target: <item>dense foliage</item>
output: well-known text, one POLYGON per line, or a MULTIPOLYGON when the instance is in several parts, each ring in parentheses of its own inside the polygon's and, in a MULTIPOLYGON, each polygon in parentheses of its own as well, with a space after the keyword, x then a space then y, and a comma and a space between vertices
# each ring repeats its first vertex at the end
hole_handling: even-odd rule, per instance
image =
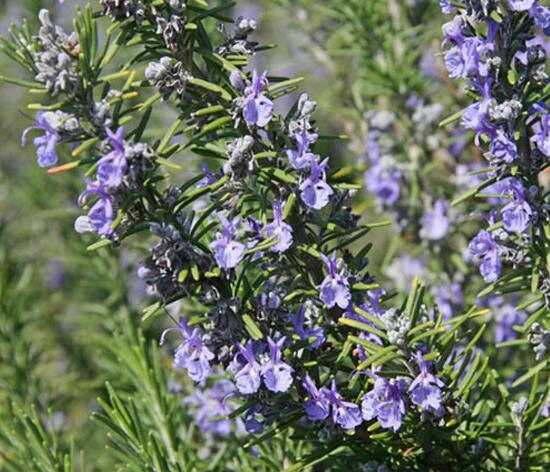
MULTIPOLYGON (((0 464, 10 470, 340 470, 351 465, 365 471, 544 470, 549 461, 550 224, 548 167, 550 154, 549 81, 546 71, 550 10, 539 1, 338 1, 279 0, 266 8, 266 17, 290 34, 280 42, 302 63, 305 79, 263 69, 276 49, 266 41, 250 3, 199 0, 103 0, 74 10, 73 32, 59 25, 51 12, 32 2, 38 18, 11 27, 1 49, 19 68, 0 80, 27 90, 34 122, 22 132, 22 144, 35 152, 38 168, 4 172, 17 177, 4 185, 37 228, 25 228, 9 212, 3 229, 1 294, 2 420, 0 464), (44 271, 42 248, 55 254, 44 271), (111 452, 95 457, 106 436, 111 452), (51 222, 62 207, 63 221, 51 222), (303 83, 321 98, 302 91, 303 83), (35 241, 48 233, 54 241, 35 241)), ((70 1, 54 9, 69 16, 70 1)))

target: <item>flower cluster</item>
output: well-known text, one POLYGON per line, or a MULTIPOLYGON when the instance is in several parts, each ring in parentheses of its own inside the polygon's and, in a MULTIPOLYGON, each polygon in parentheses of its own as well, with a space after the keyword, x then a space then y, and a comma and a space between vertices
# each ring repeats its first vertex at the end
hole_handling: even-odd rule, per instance
POLYGON ((395 432, 399 430, 407 411, 407 393, 411 402, 426 413, 430 413, 437 417, 443 415, 443 391, 444 383, 437 377, 431 373, 431 363, 424 361, 421 354, 418 354, 420 371, 411 383, 406 377, 388 378, 377 375, 376 368, 371 374, 374 384, 373 388, 363 396, 360 409, 356 404, 344 401, 342 396, 337 392, 334 380, 330 388, 326 387, 318 388, 311 378, 307 377, 303 382, 303 386, 309 396, 305 405, 305 409, 308 419, 313 422, 324 420, 330 416, 333 422, 345 429, 352 429, 360 425, 364 421, 376 419, 383 428, 391 429, 395 432))
POLYGON ((240 220, 237 218, 229 220, 220 214, 221 230, 217 235, 217 239, 210 244, 210 247, 213 251, 216 262, 220 268, 227 269, 233 269, 242 261, 246 247, 243 243, 237 241, 236 236, 237 231, 240 225, 240 220))
MULTIPOLYGON (((320 156, 321 129, 314 119, 316 104, 306 93, 296 95, 298 80, 271 76, 252 67, 253 56, 264 48, 248 38, 256 28, 256 21, 240 17, 232 24, 223 13, 229 4, 210 10, 193 2, 101 1, 104 9, 126 40, 145 45, 119 72, 104 75, 102 67, 113 59, 107 55, 73 63, 83 93, 74 94, 71 88, 50 89, 48 94, 65 93, 69 98, 55 111, 38 114, 36 127, 43 132, 35 141, 40 166, 58 165, 58 145, 75 142, 71 155, 79 160, 52 168, 53 173, 86 167, 86 188, 78 201, 88 212, 76 220, 75 228, 98 238, 90 248, 122 245, 129 236, 150 247, 137 272, 156 301, 144 310, 147 319, 167 309, 180 318, 176 326, 163 331, 161 344, 172 331, 180 337, 174 345, 174 367, 183 370, 200 388, 185 403, 193 408, 200 430, 222 436, 242 429, 226 416, 235 414, 248 433, 260 433, 267 426, 297 428, 304 437, 361 445, 367 435, 386 450, 388 433, 370 435, 378 427, 391 430, 401 452, 413 445, 408 422, 421 430, 418 452, 429 442, 446 442, 432 431, 438 426, 454 432, 470 447, 482 433, 489 437, 499 403, 469 409, 471 401, 504 390, 488 369, 489 362, 467 337, 485 311, 473 309, 455 319, 466 303, 464 261, 447 258, 448 238, 461 220, 450 207, 450 191, 427 193, 426 166, 437 148, 443 147, 452 172, 461 173, 453 161, 463 146, 432 132, 444 107, 410 94, 405 118, 412 129, 401 143, 392 138, 400 125, 397 113, 369 113, 365 185, 399 224, 399 237, 382 269, 400 293, 412 289, 407 297, 383 288, 370 271, 366 234, 381 223, 366 224, 349 207, 360 185, 329 168, 329 158, 320 156), (161 112, 162 136, 156 136, 150 121, 162 98, 161 110, 171 107, 176 116, 172 122, 161 112), (424 253, 412 258, 398 245, 402 239, 417 243, 424 253), (286 115, 278 114, 277 99, 294 95, 295 101, 286 115), (424 293, 430 293, 438 308, 426 307, 424 293), (417 277, 432 277, 430 291, 417 277), (119 91, 111 85, 119 79, 127 80, 119 91), (213 30, 209 22, 228 23, 213 30)), ((517 267, 536 258, 526 252, 536 238, 544 214, 543 193, 533 179, 542 169, 549 125, 545 105, 523 95, 529 88, 524 75, 533 76, 536 90, 545 79, 534 49, 510 59, 518 74, 509 90, 498 81, 508 66, 500 57, 517 25, 520 39, 530 40, 541 13, 537 1, 525 12, 498 10, 503 25, 472 1, 462 10, 457 2, 440 2, 447 12, 462 12, 445 29, 449 48, 446 61, 453 77, 467 77, 481 99, 463 113, 463 126, 475 130, 477 145, 487 151, 490 179, 480 183, 494 208, 487 217, 490 225, 470 241, 469 252, 487 282, 497 281, 504 261, 517 267), (524 136, 517 133, 521 121, 526 124, 524 136), (526 160, 526 148, 535 156, 526 160), (522 14, 523 22, 510 21, 522 14)), ((514 326, 526 320, 524 311, 507 306, 495 311, 496 343, 513 340, 514 326)), ((533 329, 532 342, 540 353, 546 348, 544 331, 533 329)), ((86 40, 86 28, 76 28, 86 40)))
POLYGON ((376 197, 382 208, 389 208, 393 207, 400 197, 400 181, 402 177, 402 171, 398 168, 394 158, 392 158, 392 141, 388 135, 392 133, 392 126, 396 117, 391 113, 384 111, 379 112, 370 112, 369 119, 370 128, 367 139, 367 152, 366 156, 370 165, 365 174, 365 181, 366 189, 376 197))
MULTIPOLYGON (((224 87, 229 87, 232 132, 221 155, 225 160, 219 171, 204 167, 201 178, 179 188, 170 187, 162 194, 156 192, 138 205, 128 206, 128 192, 132 186, 137 194, 149 192, 142 180, 131 179, 129 151, 134 147, 124 140, 122 128, 115 133, 106 128, 107 140, 102 147, 107 151, 97 162, 96 179, 89 181, 80 201, 93 196, 96 200, 87 216, 79 218, 77 228, 91 230, 102 236, 123 240, 126 228, 145 223, 160 240, 140 268, 139 275, 162 302, 167 303, 185 296, 195 296, 206 308, 206 318, 199 328, 182 316, 176 330, 183 338, 175 350, 174 366, 185 369, 192 379, 204 385, 219 368, 234 384, 234 397, 251 398, 252 405, 245 415, 245 426, 248 431, 260 431, 265 422, 275 419, 279 395, 305 388, 310 395, 301 401, 306 416, 312 419, 310 408, 313 399, 325 413, 314 416, 316 421, 328 419, 345 429, 355 428, 364 421, 360 406, 346 400, 335 380, 317 391, 310 374, 300 366, 314 351, 327 349, 325 331, 332 324, 326 310, 343 314, 353 311, 354 301, 367 310, 376 307, 386 326, 390 342, 402 346, 410 324, 393 310, 386 311, 379 300, 384 291, 355 293, 351 285, 373 280, 365 272, 366 259, 354 264, 353 269, 327 244, 323 244, 303 260, 303 276, 288 266, 296 264, 296 256, 318 238, 307 226, 319 220, 316 211, 329 207, 334 222, 352 232, 362 230, 355 218, 342 218, 341 213, 350 211, 342 204, 351 193, 336 189, 328 183, 328 159, 322 159, 313 149, 319 135, 311 118, 316 104, 303 93, 285 120, 275 114, 272 91, 282 89, 280 82, 271 86, 267 74, 235 68, 226 77, 224 87), (195 195, 210 195, 211 205, 203 199, 204 216, 194 216, 183 211, 185 204, 195 195), (169 209, 174 218, 161 224, 150 213, 160 214, 161 209, 169 209), (208 229, 206 244, 197 234, 204 223, 208 229), (250 292, 252 277, 256 277, 255 290, 259 297, 250 292), (317 276, 323 265, 327 268, 323 280, 317 276), (292 302, 284 302, 290 293, 297 293, 292 302), (280 161, 277 149, 287 158, 280 161), (292 197, 299 193, 299 203, 292 197)), ((187 100, 198 110, 190 119, 200 127, 204 116, 224 110, 211 105, 203 112, 196 92, 201 89, 218 91, 223 102, 227 91, 184 70, 175 53, 179 47, 177 27, 171 34, 165 27, 156 31, 174 54, 149 63, 144 74, 165 99, 187 100)), ((233 53, 225 45, 217 51, 224 57, 233 53)), ((447 212, 445 205, 437 202, 433 212, 447 212)), ((284 401, 296 404, 290 395, 284 401)))
POLYGON ((386 379, 382 377, 375 376, 374 387, 371 391, 364 396, 362 402, 362 412, 365 420, 370 420, 376 418, 382 427, 396 431, 401 427, 403 419, 406 413, 406 406, 404 398, 407 388, 407 383, 404 378, 392 379, 386 379))
POLYGON ((87 180, 86 188, 79 198, 80 206, 86 206, 91 198, 94 202, 87 214, 78 218, 75 223, 75 228, 78 233, 92 232, 102 236, 113 237, 115 229, 114 225, 117 215, 117 211, 125 197, 125 193, 136 190, 145 173, 154 166, 151 160, 152 154, 145 144, 139 143, 132 145, 124 141, 124 128, 120 127, 115 133, 106 127, 107 142, 106 147, 110 150, 97 160, 96 178, 87 180))
POLYGON ((57 164, 58 158, 56 146, 64 140, 68 139, 74 132, 78 132, 80 127, 78 119, 72 115, 59 111, 53 112, 39 112, 36 117, 36 121, 35 125, 30 127, 25 130, 22 136, 22 145, 26 145, 27 139, 29 132, 36 129, 44 133, 40 136, 35 138, 33 142, 36 147, 37 158, 37 162, 40 167, 49 167, 57 164))
POLYGON ((183 68, 183 64, 171 57, 167 56, 160 58, 159 62, 150 62, 145 71, 145 78, 154 86, 158 89, 165 101, 174 93, 182 97, 185 91, 188 78, 183 68))
POLYGON ((116 19, 125 20, 123 19, 132 18, 137 21, 141 21, 145 15, 144 5, 138 0, 100 0, 100 3, 103 7, 104 13, 116 19))
POLYGON ((513 302, 514 300, 507 300, 503 297, 494 295, 479 301, 480 305, 488 307, 491 311, 492 317, 494 321, 494 343, 500 343, 516 339, 519 333, 514 330, 514 326, 520 326, 526 321, 527 317, 526 313, 522 310, 518 309, 513 302))
POLYGON ((200 430, 204 433, 209 433, 219 437, 225 437, 234 432, 238 433, 243 431, 244 426, 240 420, 233 421, 226 418, 229 415, 237 408, 231 398, 235 393, 235 386, 230 380, 222 379, 215 382, 211 387, 202 389, 197 387, 191 396, 184 398, 183 403, 186 406, 190 406, 195 409, 194 414, 195 422, 200 430))
POLYGON ((230 367, 235 373, 236 386, 240 393, 245 395, 249 395, 257 392, 260 387, 262 378, 266 388, 272 392, 286 392, 289 388, 293 381, 292 373, 294 368, 282 361, 282 348, 287 338, 283 337, 277 341, 268 338, 267 346, 262 343, 254 343, 250 341, 244 346, 238 344, 238 352, 233 361, 230 367), (258 362, 257 357, 262 357, 262 363, 258 362))
POLYGON ((433 288, 432 292, 439 311, 442 315, 444 319, 448 320, 453 316, 459 313, 463 306, 464 302, 464 297, 462 288, 459 282, 454 281, 445 285, 441 285, 433 288))
MULTIPOLYGON (((481 183, 478 189, 485 189, 492 207, 486 219, 491 227, 478 233, 470 244, 470 255, 479 265, 481 274, 488 283, 500 278, 503 263, 524 264, 536 256, 528 254, 532 239, 540 239, 542 235, 541 222, 548 218, 544 203, 544 194, 537 179, 545 167, 548 156, 548 110, 540 94, 548 80, 545 68, 546 50, 540 46, 544 34, 548 34, 550 10, 537 1, 494 2, 486 7, 440 2, 445 14, 457 13, 443 28, 446 49, 445 61, 450 77, 467 79, 468 88, 480 98, 463 110, 461 124, 474 132, 476 145, 483 151, 489 165, 487 173, 491 179, 481 183)), ((544 279, 546 274, 543 268, 539 270, 544 279)))
MULTIPOLYGON (((430 162, 427 157, 440 146, 445 137, 437 132, 436 124, 442 113, 442 105, 438 103, 429 103, 416 95, 411 95, 405 104, 405 111, 413 124, 413 131, 406 133, 398 128, 395 114, 387 111, 372 111, 367 114, 368 130, 366 141, 366 159, 368 167, 364 175, 365 187, 374 197, 382 210, 391 214, 402 232, 413 230, 417 237, 429 243, 439 242, 449 234, 453 216, 450 210, 448 201, 443 197, 430 202, 431 198, 427 198, 421 209, 411 203, 413 194, 419 190, 413 187, 419 185, 418 167, 420 163, 403 161, 400 155, 403 151, 402 147, 409 145, 407 159, 426 159, 426 164, 430 162)), ((430 183, 422 182, 422 186, 426 186, 426 194, 435 195, 430 183)))
POLYGON ((212 371, 210 365, 210 361, 214 358, 214 354, 207 348, 204 341, 204 337, 199 328, 191 328, 186 318, 181 317, 178 324, 178 328, 170 328, 164 331, 160 343, 163 344, 166 335, 169 331, 178 330, 182 337, 182 341, 176 349, 174 357, 174 366, 177 368, 185 368, 190 378, 199 383, 203 383, 212 371))
POLYGON ((52 95, 56 95, 62 92, 69 94, 74 94, 79 86, 80 79, 77 70, 76 60, 80 51, 76 34, 72 32, 69 36, 60 26, 55 25, 51 22, 50 15, 48 10, 41 10, 39 16, 41 26, 37 37, 39 46, 38 50, 34 51, 35 65, 38 72, 36 76, 36 80, 44 84, 52 95))
POLYGON ((326 277, 323 281, 320 287, 320 293, 319 298, 325 304, 327 308, 331 308, 336 305, 342 309, 348 308, 351 298, 351 294, 349 288, 349 283, 346 277, 342 272, 338 270, 338 262, 336 256, 334 255, 331 257, 322 256, 326 265, 328 273, 326 277))
POLYGON ((330 388, 326 387, 318 388, 314 383, 311 378, 306 377, 303 382, 303 387, 308 394, 309 398, 305 404, 305 411, 310 421, 322 421, 330 417, 333 422, 345 429, 352 429, 361 424, 362 421, 361 412, 358 406, 351 402, 344 401, 342 397, 337 391, 335 381, 333 380, 330 388))

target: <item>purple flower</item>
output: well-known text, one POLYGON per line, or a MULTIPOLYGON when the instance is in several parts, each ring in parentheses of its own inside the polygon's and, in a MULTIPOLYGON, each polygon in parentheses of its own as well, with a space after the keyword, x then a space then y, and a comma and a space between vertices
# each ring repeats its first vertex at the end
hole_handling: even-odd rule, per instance
POLYGON ((497 251, 492 251, 482 258, 479 268, 480 268, 480 273, 486 282, 493 282, 500 276, 501 270, 501 262, 497 251))
POLYGON ((387 310, 381 305, 383 296, 386 295, 386 291, 381 288, 370 290, 366 291, 366 299, 360 307, 369 313, 381 317, 387 310))
POLYGON ((55 165, 58 161, 58 157, 56 151, 56 146, 60 139, 59 133, 50 123, 51 114, 43 112, 38 112, 36 118, 36 124, 24 130, 21 141, 22 145, 26 145, 28 133, 34 129, 39 129, 45 133, 41 136, 34 138, 33 143, 37 148, 37 162, 40 167, 49 167, 55 165))
POLYGON ((260 408, 256 407, 251 407, 253 408, 248 409, 245 415, 244 424, 246 431, 250 434, 261 434, 264 429, 264 422, 262 417, 260 414, 260 408))
POLYGON ((305 403, 304 408, 308 418, 311 421, 322 421, 328 417, 330 410, 330 404, 328 399, 325 395, 326 388, 318 389, 312 379, 308 376, 306 376, 302 384, 309 396, 309 398, 305 403))
POLYGON ((297 170, 305 169, 310 166, 312 162, 317 160, 319 157, 310 151, 310 145, 317 140, 317 135, 308 131, 304 126, 299 132, 295 133, 293 136, 298 148, 286 150, 287 156, 292 167, 297 170))
POLYGON ((454 283, 434 288, 433 292, 436 303, 440 312, 445 320, 449 319, 457 313, 463 306, 463 296, 461 287, 458 282, 452 282, 454 283))
POLYGON ((517 149, 515 142, 511 140, 503 130, 498 129, 495 134, 492 138, 491 142, 490 151, 491 156, 495 159, 500 163, 505 163, 510 164, 516 159, 518 154, 517 149))
POLYGON ((261 366, 257 361, 254 353, 252 340, 247 343, 244 347, 238 343, 238 348, 239 352, 236 359, 240 367, 235 376, 236 385, 239 392, 245 395, 249 395, 258 391, 261 383, 261 366))
POLYGON ((465 25, 461 16, 455 16, 452 20, 446 23, 442 27, 442 31, 446 39, 454 42, 460 45, 464 39, 463 29, 465 25))
POLYGON ((240 71, 236 69, 231 72, 229 78, 232 85, 232 86, 241 91, 245 89, 245 83, 243 79, 240 71))
POLYGON ((489 108, 492 100, 491 91, 491 81, 487 80, 481 84, 474 82, 482 96, 482 100, 469 105, 464 112, 462 118, 461 123, 465 128, 474 130, 476 133, 476 144, 479 144, 479 137, 483 134, 494 135, 495 126, 490 122, 489 115, 489 108))
POLYGON ((550 157, 550 113, 546 113, 541 116, 540 122, 533 126, 534 133, 531 139, 536 145, 540 152, 544 154, 545 156, 550 157))
POLYGON ((501 268, 501 264, 499 256, 499 247, 492 234, 482 229, 469 244, 469 252, 472 257, 480 263, 480 272, 486 282, 493 282, 500 276, 501 268))
POLYGON ((301 340, 311 342, 308 347, 308 349, 313 350, 319 348, 324 343, 325 339, 324 330, 320 327, 312 326, 314 327, 305 327, 305 315, 306 309, 304 305, 302 305, 296 314, 291 316, 291 320, 293 327, 295 333, 299 336, 301 340))
POLYGON ((369 130, 367 138, 366 151, 367 156, 371 163, 375 164, 378 163, 381 157, 381 152, 380 145, 378 142, 378 137, 380 133, 377 129, 369 130))
POLYGON ((529 228, 529 226, 533 212, 529 204, 524 200, 520 198, 515 198, 514 200, 505 206, 502 210, 502 219, 505 229, 511 232, 523 233, 529 228))
POLYGON ((530 9, 529 14, 533 19, 535 24, 541 29, 542 29, 545 35, 550 36, 550 8, 539 4, 536 4, 530 9))
POLYGON ((361 406, 363 419, 367 421, 377 418, 378 421, 383 428, 391 429, 395 432, 401 427, 403 419, 406 413, 406 407, 404 399, 404 393, 408 385, 404 378, 388 379, 375 375, 375 381, 374 388, 363 397, 361 406))
POLYGON ((437 200, 434 205, 432 210, 425 213, 421 218, 422 227, 419 233, 420 237, 430 240, 439 240, 445 237, 448 232, 450 224, 448 215, 449 205, 447 201, 443 200, 437 200))
POLYGON ((484 133, 488 130, 492 130, 492 125, 488 121, 488 111, 489 101, 480 101, 472 104, 467 107, 462 117, 461 123, 465 128, 474 130, 478 134, 484 133))
POLYGON ((364 177, 366 186, 369 192, 373 193, 381 205, 392 206, 397 202, 400 196, 400 184, 401 172, 397 169, 393 167, 386 167, 381 163, 373 166, 366 172, 364 177))
POLYGON ((490 197, 489 202, 496 204, 508 202, 516 196, 516 194, 522 197, 525 195, 525 191, 522 182, 516 178, 512 177, 508 177, 497 181, 486 189, 489 193, 496 196, 490 197))
POLYGON ((243 106, 243 116, 248 126, 255 125, 259 127, 264 127, 272 120, 273 106, 273 102, 264 95, 263 92, 268 86, 267 76, 265 72, 259 75, 255 69, 252 74, 252 83, 245 90, 245 94, 243 106))
POLYGON ((488 52, 492 50, 493 45, 488 38, 487 42, 483 41, 479 38, 475 37, 467 37, 464 41, 461 47, 461 52, 464 65, 464 75, 475 78, 480 77, 486 77, 489 72, 487 65, 482 59, 482 56, 488 55, 488 52))
POLYGON ((503 306, 496 308, 494 316, 496 323, 494 332, 495 342, 499 343, 518 338, 517 335, 513 328, 516 325, 521 325, 527 319, 527 315, 524 312, 517 309, 511 304, 504 304, 503 306))
POLYGON ((203 340, 203 336, 199 328, 191 328, 188 323, 186 317, 180 317, 178 328, 170 328, 165 330, 162 334, 160 344, 163 344, 167 333, 176 329, 182 336, 182 341, 175 351, 174 360, 174 368, 185 368, 188 374, 191 379, 198 383, 204 383, 212 370, 209 362, 214 358, 214 354, 206 347, 203 340))
POLYGON ((204 175, 204 177, 196 184, 197 188, 203 188, 213 184, 214 183, 218 180, 218 178, 215 173, 211 171, 207 164, 202 165, 202 171, 204 175))
POLYGON ((329 309, 337 305, 342 309, 346 309, 351 300, 351 295, 347 278, 343 274, 344 270, 338 271, 338 261, 335 253, 330 257, 322 256, 328 272, 320 287, 320 295, 319 297, 329 309))
POLYGON ((452 5, 450 0, 439 0, 439 5, 441 9, 444 14, 452 14, 454 10, 454 8, 452 5))
POLYGON ((427 50, 423 52, 420 60, 419 65, 421 71, 427 78, 435 79, 439 78, 439 69, 437 60, 435 56, 431 50, 427 50))
POLYGON ((489 252, 496 250, 498 246, 497 245, 492 235, 486 231, 482 230, 476 236, 469 244, 469 251, 471 255, 475 256, 482 257, 489 252))
POLYGON ((282 216, 282 203, 276 200, 273 204, 273 222, 267 225, 264 230, 267 237, 270 238, 275 236, 277 239, 277 243, 270 247, 272 251, 280 253, 284 252, 291 246, 293 241, 292 232, 292 227, 283 221, 282 216))
POLYGON ((197 407, 194 417, 196 424, 203 433, 212 433, 216 435, 224 437, 229 435, 233 428, 232 420, 223 418, 231 414, 235 408, 229 403, 228 399, 235 394, 235 385, 229 380, 222 379, 213 384, 211 388, 203 390, 197 388, 192 395, 184 399, 183 403, 197 407))
POLYGON ((508 3, 512 11, 526 11, 532 8, 535 3, 536 0, 508 0, 508 3))
POLYGON ((465 65, 462 52, 460 48, 456 46, 454 46, 445 53, 445 64, 449 73, 449 77, 454 78, 464 77, 465 72, 465 65))
POLYGON ((355 403, 344 401, 343 397, 337 392, 335 381, 332 379, 331 388, 329 389, 323 388, 322 393, 326 398, 331 406, 333 422, 345 429, 352 429, 361 424, 363 420, 360 409, 355 403))
POLYGON ((115 212, 112 198, 97 181, 88 181, 86 190, 79 195, 79 205, 83 206, 89 197, 97 197, 97 200, 90 209, 87 215, 79 217, 75 222, 75 229, 78 233, 93 232, 102 236, 107 236, 113 233, 112 225, 114 221, 114 216, 115 212))
POLYGON ((127 161, 125 155, 124 142, 123 138, 124 134, 124 128, 120 127, 114 134, 110 129, 106 129, 112 151, 103 157, 98 161, 97 178, 101 185, 108 189, 113 189, 118 187, 122 182, 127 166, 127 161))
POLYGON ((216 240, 210 243, 209 247, 214 251, 214 255, 216 262, 220 268, 227 269, 235 268, 241 261, 243 259, 246 246, 235 239, 237 231, 240 225, 240 220, 238 217, 233 219, 230 221, 222 215, 218 214, 221 224, 221 232, 218 233, 216 240))
POLYGON ((526 194, 522 182, 514 178, 508 178, 504 183, 504 193, 513 199, 506 205, 502 208, 502 220, 504 227, 507 231, 522 233, 528 229, 533 213, 532 209, 526 200, 526 194))
POLYGON ((408 254, 395 257, 390 266, 386 268, 385 273, 393 282, 397 289, 405 291, 409 289, 415 277, 422 277, 426 271, 426 265, 423 259, 412 257, 408 254))
POLYGON ((280 338, 277 342, 273 341, 271 337, 268 337, 268 342, 270 354, 270 357, 267 363, 262 366, 262 373, 265 385, 270 391, 277 392, 286 392, 289 388, 293 380, 292 376, 293 368, 289 365, 281 361, 282 351, 286 337, 280 338))
POLYGON ((310 174, 300 185, 301 197, 306 206, 317 210, 321 209, 327 205, 331 196, 334 192, 331 187, 327 184, 325 170, 326 170, 328 158, 320 163, 313 161, 310 166, 310 174))
POLYGON ((422 353, 417 353, 417 362, 421 371, 411 384, 408 390, 411 401, 418 406, 424 411, 440 416, 443 414, 442 397, 442 393, 441 389, 444 387, 444 383, 430 372, 432 364, 423 360, 422 353))
POLYGON ((87 216, 93 231, 100 235, 104 236, 112 234, 112 225, 114 221, 114 212, 112 199, 108 197, 100 197, 89 211, 87 216))

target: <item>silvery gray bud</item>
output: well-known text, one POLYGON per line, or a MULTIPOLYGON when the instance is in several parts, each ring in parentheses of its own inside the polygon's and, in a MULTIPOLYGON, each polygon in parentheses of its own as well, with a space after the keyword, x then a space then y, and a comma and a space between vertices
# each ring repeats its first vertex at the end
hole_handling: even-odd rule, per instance
POLYGON ((548 346, 550 343, 550 331, 546 330, 536 321, 530 328, 528 335, 528 339, 530 343, 533 347, 535 354, 536 360, 542 360, 542 359, 546 353, 548 346))
POLYGON ((145 70, 144 74, 147 80, 154 82, 159 79, 165 74, 167 73, 168 68, 170 64, 171 58, 167 57, 162 57, 159 62, 153 62, 149 63, 145 70))
POLYGON ((147 65, 145 72, 145 77, 157 88, 165 100, 174 92, 180 96, 185 92, 186 84, 189 79, 189 75, 184 71, 182 63, 170 57, 166 56, 161 58, 158 62, 152 62, 147 65))
POLYGON ((247 41, 245 40, 235 40, 229 47, 229 51, 236 54, 247 54, 245 55, 251 54, 254 52, 247 41))
POLYGON ((139 22, 143 20, 145 15, 144 7, 139 0, 100 0, 100 2, 103 7, 105 13, 116 19, 121 20, 132 17, 135 21, 139 22))
POLYGON ((77 130, 80 126, 80 124, 77 118, 73 116, 69 116, 66 120, 64 124, 64 130, 67 131, 73 131, 77 130))
POLYGON ((39 18, 41 25, 38 35, 38 39, 41 49, 34 53, 37 72, 35 79, 44 84, 50 93, 54 95, 60 92, 73 93, 76 89, 79 83, 76 64, 74 59, 66 51, 74 51, 76 57, 78 50, 78 44, 75 34, 68 35, 58 26, 52 25, 48 10, 42 9, 39 14, 39 18))
POLYGON ((520 398, 517 402, 513 402, 510 406, 511 413, 516 416, 519 417, 525 412, 528 406, 528 401, 526 397, 520 397, 520 398))
POLYGON ((246 36, 256 30, 257 26, 257 22, 253 19, 248 18, 244 17, 238 17, 235 22, 236 29, 235 34, 235 38, 242 39, 246 38, 246 36))
POLYGON ((315 111, 317 104, 316 102, 310 99, 307 93, 302 93, 299 98, 298 103, 297 110, 298 108, 298 114, 300 118, 306 117, 310 115, 315 111))
POLYGON ((254 139, 251 135, 246 135, 233 141, 228 147, 230 151, 230 159, 237 159, 243 156, 247 152, 251 149, 254 143, 254 139))
POLYGON ((96 125, 103 127, 111 127, 112 123, 111 107, 107 99, 104 99, 100 101, 95 103, 92 111, 93 121, 96 125))
POLYGON ((179 42, 185 23, 185 19, 177 15, 171 15, 168 20, 162 17, 157 17, 157 34, 162 34, 166 46, 173 51, 177 50, 179 42))
POLYGON ((169 7, 178 12, 179 12, 183 11, 187 6, 185 0, 169 0, 169 7))
POLYGON ((513 99, 504 102, 500 104, 492 104, 489 109, 489 114, 492 120, 503 120, 508 121, 514 119, 518 116, 522 109, 522 103, 517 100, 513 99))

